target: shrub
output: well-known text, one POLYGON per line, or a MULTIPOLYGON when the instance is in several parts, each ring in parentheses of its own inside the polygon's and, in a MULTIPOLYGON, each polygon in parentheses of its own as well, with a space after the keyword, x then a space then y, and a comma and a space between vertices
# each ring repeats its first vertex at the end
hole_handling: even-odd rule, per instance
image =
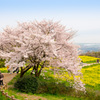
POLYGON ((56 81, 58 80, 53 80, 53 78, 50 79, 50 76, 48 81, 48 78, 45 78, 43 81, 42 77, 39 77, 38 82, 38 89, 36 93, 42 93, 55 94, 66 94, 70 92, 71 90, 72 92, 72 87, 71 89, 68 85, 67 87, 66 84, 62 82, 56 81))
POLYGON ((35 77, 31 75, 26 75, 28 76, 23 76, 22 78, 18 78, 14 85, 14 87, 21 91, 22 92, 26 92, 27 93, 32 92, 30 93, 35 93, 38 87, 38 83, 36 78, 35 77))

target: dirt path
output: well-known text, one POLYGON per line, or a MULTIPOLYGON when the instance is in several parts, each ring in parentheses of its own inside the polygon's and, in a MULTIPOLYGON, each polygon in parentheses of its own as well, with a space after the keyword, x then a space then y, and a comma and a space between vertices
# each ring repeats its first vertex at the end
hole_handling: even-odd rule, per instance
POLYGON ((100 64, 100 63, 88 63, 90 64, 86 63, 81 63, 80 66, 83 67, 92 65, 96 64, 100 64))
POLYGON ((18 74, 14 73, 12 74, 8 73, 3 73, 4 77, 3 81, 4 83, 8 83, 18 74))
POLYGON ((17 93, 17 95, 19 95, 23 97, 28 98, 28 100, 47 100, 49 99, 39 96, 31 95, 23 93, 17 93))

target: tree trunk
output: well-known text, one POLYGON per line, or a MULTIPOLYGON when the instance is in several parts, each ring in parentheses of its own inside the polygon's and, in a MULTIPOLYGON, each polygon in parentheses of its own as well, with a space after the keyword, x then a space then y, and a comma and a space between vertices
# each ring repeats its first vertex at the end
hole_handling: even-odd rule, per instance
POLYGON ((22 66, 21 69, 20 78, 24 76, 23 75, 33 66, 31 65, 26 66, 23 70, 22 66))
POLYGON ((40 70, 38 70, 39 64, 38 62, 37 68, 36 66, 35 68, 35 77, 39 77, 43 68, 44 68, 44 65, 46 61, 45 60, 41 66, 40 70))
POLYGON ((39 77, 38 72, 38 68, 36 68, 35 71, 35 77, 39 77))
POLYGON ((24 74, 24 72, 20 74, 20 78, 22 78, 24 74))
POLYGON ((23 77, 24 73, 22 66, 21 69, 20 78, 23 77))
POLYGON ((35 68, 35 67, 34 65, 32 72, 31 70, 31 75, 32 75, 35 68))

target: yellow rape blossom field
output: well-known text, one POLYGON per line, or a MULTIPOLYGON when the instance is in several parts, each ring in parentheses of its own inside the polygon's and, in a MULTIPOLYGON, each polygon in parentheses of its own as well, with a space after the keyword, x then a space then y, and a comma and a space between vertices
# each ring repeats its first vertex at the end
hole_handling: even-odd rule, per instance
POLYGON ((87 86, 91 86, 95 88, 95 89, 99 89, 100 91, 100 64, 94 64, 90 66, 85 66, 85 67, 81 69, 83 70, 81 70, 83 74, 83 79, 82 80, 87 86))
POLYGON ((6 67, 2 67, 4 68, 0 68, 1 73, 7 73, 8 72, 6 67))
MULTIPOLYGON (((99 89, 100 91, 100 64, 96 63, 97 59, 100 59, 98 58, 87 56, 78 56, 82 59, 83 63, 94 63, 92 65, 86 66, 82 68, 81 72, 83 73, 83 77, 81 77, 82 82, 86 84, 86 88, 87 86, 90 87, 91 87, 95 89, 99 89)), ((67 72, 64 72, 59 75, 59 74, 52 75, 52 77, 61 79, 65 81, 67 78, 67 82, 69 80, 73 80, 72 74, 70 77, 67 72)), ((78 77, 80 76, 75 76, 78 77)), ((51 70, 51 67, 50 68, 51 70)))
POLYGON ((96 63, 97 59, 99 59, 100 61, 100 58, 90 57, 92 56, 79 56, 79 57, 83 62, 84 63, 96 63))

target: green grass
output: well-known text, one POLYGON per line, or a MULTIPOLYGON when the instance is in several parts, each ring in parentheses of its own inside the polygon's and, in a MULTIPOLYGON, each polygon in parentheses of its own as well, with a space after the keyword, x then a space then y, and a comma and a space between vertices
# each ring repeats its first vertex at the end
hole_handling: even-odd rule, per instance
POLYGON ((81 99, 77 97, 67 96, 62 95, 58 95, 46 94, 36 94, 34 95, 39 96, 47 98, 49 100, 82 100, 82 97, 81 99))
POLYGON ((7 98, 3 95, 2 94, 0 91, 0 100, 12 100, 8 98, 7 98))
MULTIPOLYGON (((54 94, 47 94, 47 93, 43 93, 43 94, 34 94, 34 96, 39 96, 40 97, 46 98, 47 100, 84 100, 85 99, 79 98, 80 97, 66 96, 66 95, 58 95, 56 94, 55 96, 54 94)), ((10 88, 8 91, 10 95, 14 95, 15 98, 19 99, 19 100, 24 100, 26 97, 23 97, 20 94, 21 92, 13 88, 10 88), (19 93, 17 94, 17 93, 19 93), (18 94, 19 94, 19 95, 18 94)), ((32 96, 33 94, 32 93, 27 93, 28 96, 32 96)), ((26 93, 24 93, 25 95, 26 93)))
MULTIPOLYGON (((17 99, 21 100, 25 100, 25 97, 20 96, 20 94, 18 95, 17 93, 22 93, 14 88, 10 88, 6 90, 4 91, 9 93, 7 94, 10 96, 14 95, 13 96, 17 99)), ((0 98, 0 100, 1 100, 1 99, 0 98)), ((4 98, 4 100, 5 100, 5 99, 4 98)))

